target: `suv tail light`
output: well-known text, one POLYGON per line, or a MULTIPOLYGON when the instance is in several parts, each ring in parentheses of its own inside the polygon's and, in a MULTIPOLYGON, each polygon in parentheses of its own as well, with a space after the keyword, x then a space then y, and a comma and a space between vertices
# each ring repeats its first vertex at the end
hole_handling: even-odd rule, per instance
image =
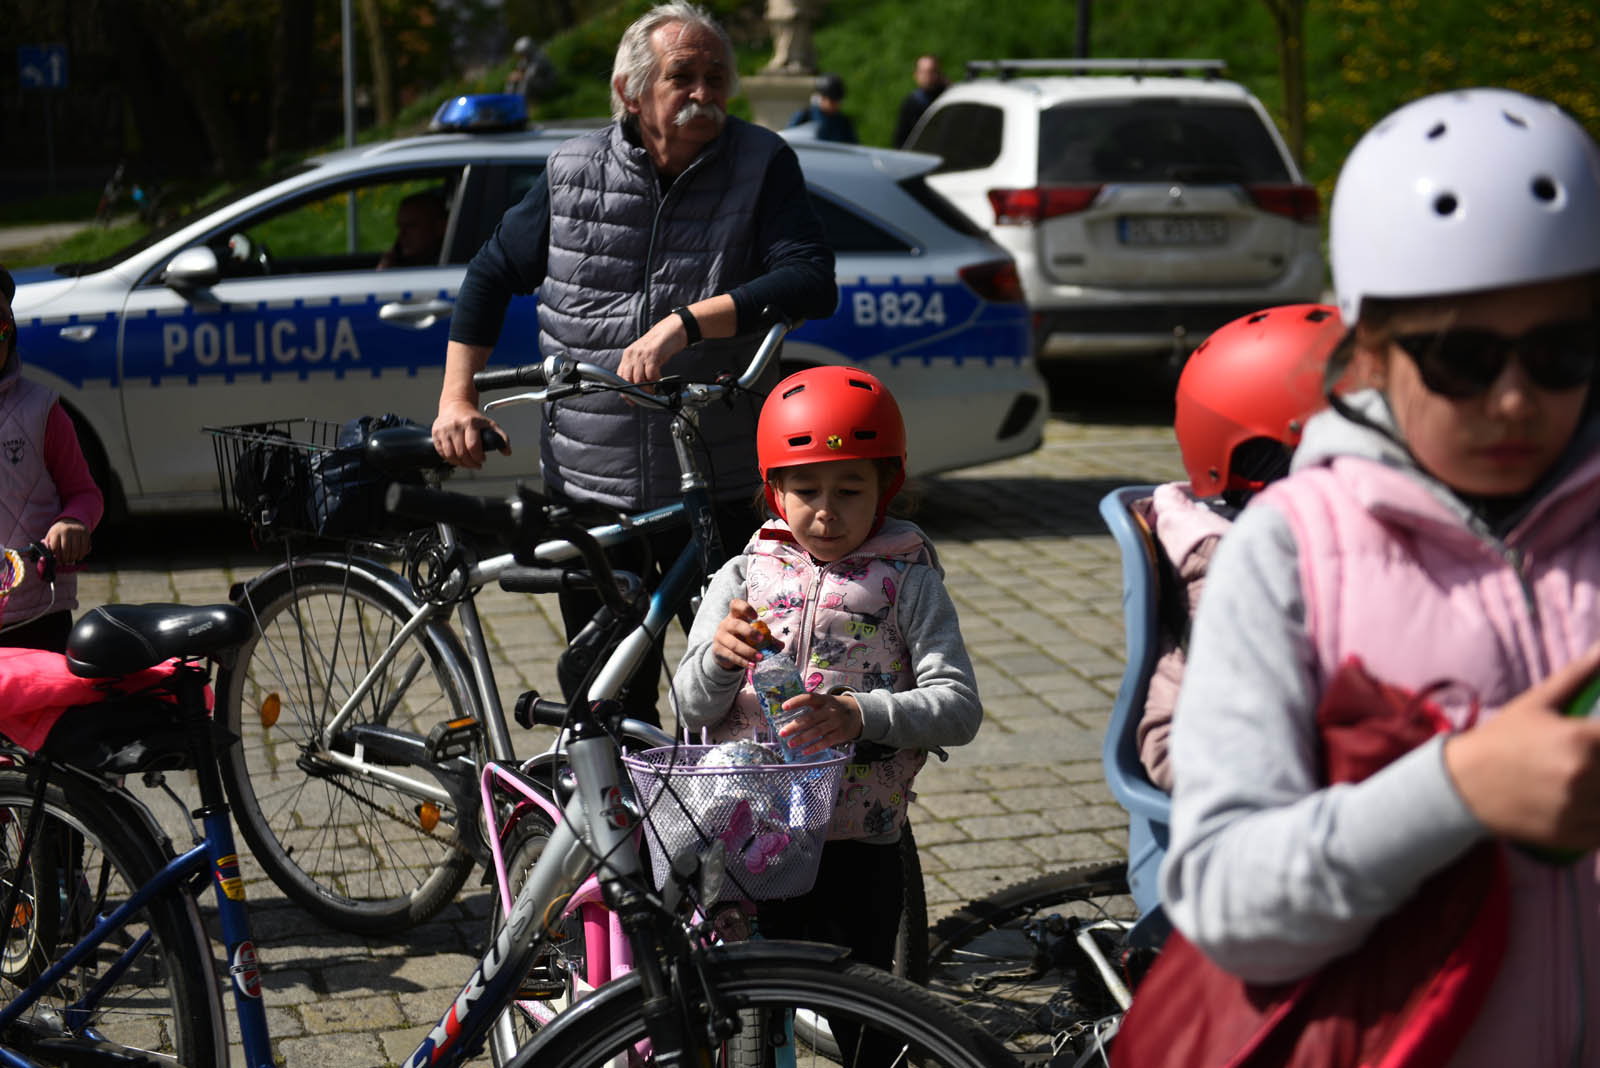
POLYGON ((957 272, 963 283, 984 300, 994 303, 1011 303, 1022 302, 1024 298, 1019 276, 1014 263, 1009 257, 962 267, 957 272))
POLYGON ((995 213, 997 225, 1009 225, 1035 223, 1051 217, 1078 212, 1088 207, 1100 192, 1101 185, 1056 186, 1021 189, 994 189, 989 191, 988 196, 995 213))
POLYGON ((1320 199, 1315 187, 1309 185, 1289 184, 1257 184, 1246 187, 1256 206, 1265 211, 1285 216, 1299 223, 1316 223, 1320 216, 1320 199))

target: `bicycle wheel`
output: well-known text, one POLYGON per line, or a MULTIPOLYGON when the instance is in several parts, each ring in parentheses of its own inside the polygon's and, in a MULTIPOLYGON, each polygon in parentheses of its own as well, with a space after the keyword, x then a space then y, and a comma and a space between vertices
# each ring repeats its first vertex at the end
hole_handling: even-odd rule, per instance
MULTIPOLYGON (((335 559, 300 560, 249 591, 244 602, 255 614, 259 629, 217 681, 225 723, 241 740, 223 753, 222 772, 241 830, 262 868, 289 897, 332 926, 360 934, 394 933, 428 920, 453 898, 473 868, 473 859, 462 844, 458 821, 477 817, 441 804, 435 826, 419 792, 361 776, 335 763, 320 739, 323 728, 350 697, 413 612, 395 592, 335 559)), ((456 654, 425 628, 410 636, 357 704, 352 722, 381 725, 425 738, 436 725, 459 717, 467 707, 447 663, 456 654)), ((425 768, 397 766, 377 769, 434 784, 425 768)))
MULTIPOLYGON (((210 948, 192 898, 180 888, 156 898, 46 991, 36 1005, 0 1036, 0 1043, 51 1064, 71 1062, 70 1047, 81 1040, 88 1054, 97 1040, 171 1058, 184 1065, 227 1065, 222 1010, 210 948), (116 966, 144 935, 150 939, 118 975, 116 966), (40 1050, 40 1041, 66 1042, 68 1049, 40 1050), (92 997, 82 1013, 68 1008, 84 997, 92 997), (99 983, 109 983, 109 989, 90 996, 99 983)), ((19 884, 32 906, 39 948, 48 947, 52 958, 86 934, 99 917, 111 911, 160 871, 166 859, 154 841, 141 833, 148 825, 133 804, 88 781, 51 782, 44 795, 36 849, 19 856, 20 834, 35 806, 34 791, 23 770, 0 769, 0 811, 8 827, 0 842, 0 889, 19 884), (41 852, 53 854, 48 861, 36 864, 41 852)), ((0 975, 0 997, 9 1002, 22 992, 28 968, 21 973, 0 975)))
MULTIPOLYGON (((575 915, 560 921, 552 938, 538 956, 519 990, 518 1000, 506 1008, 490 1036, 491 1059, 496 1068, 507 1065, 551 1016, 572 1004, 577 978, 585 974, 586 948, 581 921, 575 915)), ((531 805, 522 807, 501 837, 512 897, 519 892, 528 873, 541 855, 555 826, 547 813, 531 805)), ((499 894, 495 892, 487 931, 491 944, 503 925, 504 913, 499 894)))
POLYGON ((1120 1020, 1121 1008, 1094 959, 1097 954, 1127 987, 1134 985, 1125 974, 1130 962, 1123 939, 1138 914, 1128 891, 1125 863, 1120 861, 1079 866, 1033 879, 971 903, 935 925, 930 936, 930 991, 964 1011, 981 1027, 998 1038, 1026 1065, 1043 1065, 1066 1044, 1080 1054, 1104 1044, 1120 1020), (1080 935, 1091 939, 1098 953, 1091 955, 1079 940, 1080 935))
MULTIPOLYGON (((761 1013, 772 1019, 794 1011, 810 1011, 830 1018, 837 1033, 862 1032, 860 1040, 847 1043, 848 1056, 832 1058, 799 1040, 793 1046, 796 1068, 859 1068, 914 1064, 927 1068, 1001 1068, 1014 1062, 998 1043, 920 988, 874 968, 830 959, 776 942, 712 953, 705 971, 714 1000, 724 1012, 761 1013), (881 1046, 858 1054, 862 1046, 881 1046)), ((641 991, 635 974, 607 985, 560 1017, 511 1063, 517 1068, 589 1068, 647 1046, 641 991)), ((705 999, 689 990, 692 1011, 704 1010, 705 999)))
POLYGON ((26 814, 0 808, 0 855, 7 859, 0 885, 0 895, 8 895, 15 889, 16 894, 0 964, 0 980, 22 990, 42 973, 52 959, 60 926, 61 897, 55 890, 59 876, 58 864, 62 851, 52 839, 58 835, 38 833, 27 857, 22 857, 23 838, 26 832, 26 814))
MULTIPOLYGON (((927 984, 929 971, 927 907, 920 858, 911 825, 908 821, 903 827, 899 843, 903 873, 902 908, 897 932, 892 973, 919 985, 927 984)), ((795 1018, 794 1027, 799 1038, 831 1056, 838 1056, 838 1050, 825 1019, 803 1012, 795 1018)))

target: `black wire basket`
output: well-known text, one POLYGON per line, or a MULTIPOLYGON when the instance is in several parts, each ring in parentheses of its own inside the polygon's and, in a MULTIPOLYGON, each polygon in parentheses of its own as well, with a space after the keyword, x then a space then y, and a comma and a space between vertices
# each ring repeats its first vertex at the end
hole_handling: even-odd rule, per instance
POLYGON ((406 528, 384 510, 383 500, 389 479, 366 463, 363 453, 366 430, 359 420, 344 424, 307 417, 237 425, 203 427, 213 438, 223 508, 248 520, 260 538, 270 538, 300 535, 394 545, 403 539, 406 528))

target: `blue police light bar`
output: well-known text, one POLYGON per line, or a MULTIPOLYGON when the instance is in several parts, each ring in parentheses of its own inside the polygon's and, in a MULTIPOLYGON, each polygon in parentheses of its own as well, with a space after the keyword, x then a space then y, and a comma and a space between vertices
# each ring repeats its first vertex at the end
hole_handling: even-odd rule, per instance
POLYGON ((524 98, 519 94, 475 94, 454 97, 446 100, 439 108, 428 125, 431 132, 481 132, 525 129, 528 119, 524 98))

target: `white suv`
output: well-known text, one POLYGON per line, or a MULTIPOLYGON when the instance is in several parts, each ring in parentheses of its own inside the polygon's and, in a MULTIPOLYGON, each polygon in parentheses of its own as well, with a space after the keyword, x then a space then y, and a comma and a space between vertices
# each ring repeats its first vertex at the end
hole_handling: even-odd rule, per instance
POLYGON ((1036 355, 1043 358, 1168 354, 1181 359, 1222 323, 1265 306, 1318 300, 1324 288, 1317 191, 1304 181, 1262 104, 1241 85, 1217 78, 1224 64, 1210 60, 999 60, 968 63, 968 80, 950 87, 929 106, 906 147, 942 156, 943 164, 925 180, 1013 254, 1034 319, 1036 355))

